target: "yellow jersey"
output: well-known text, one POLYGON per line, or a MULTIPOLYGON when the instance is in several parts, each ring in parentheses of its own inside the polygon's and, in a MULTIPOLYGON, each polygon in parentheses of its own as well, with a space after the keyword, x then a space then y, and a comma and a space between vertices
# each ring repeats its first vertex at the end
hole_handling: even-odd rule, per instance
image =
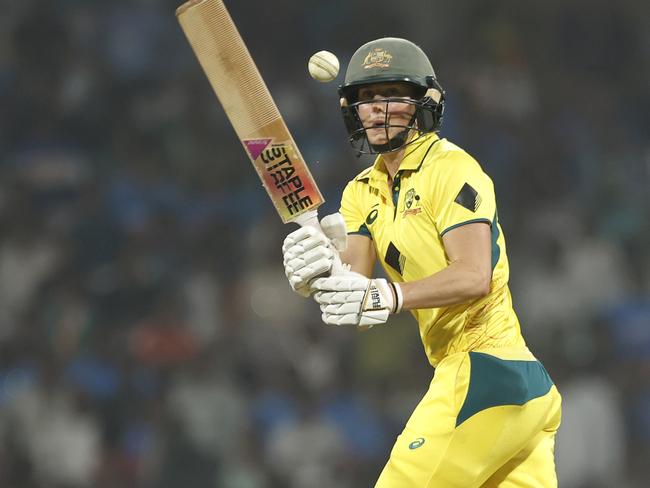
POLYGON ((434 367, 446 356, 453 353, 505 347, 525 347, 518 320, 512 306, 511 295, 508 287, 509 269, 503 232, 499 224, 493 183, 477 162, 461 148, 435 134, 429 134, 408 145, 404 158, 391 185, 381 154, 372 165, 350 181, 343 192, 340 210, 345 220, 348 233, 365 235, 373 240, 377 256, 389 278, 396 282, 419 280, 440 271, 449 264, 442 241, 445 233, 457 227, 475 222, 486 222, 491 226, 492 240, 492 276, 490 292, 487 296, 470 302, 440 308, 412 310, 413 314, 418 322, 420 335, 429 361, 434 367))

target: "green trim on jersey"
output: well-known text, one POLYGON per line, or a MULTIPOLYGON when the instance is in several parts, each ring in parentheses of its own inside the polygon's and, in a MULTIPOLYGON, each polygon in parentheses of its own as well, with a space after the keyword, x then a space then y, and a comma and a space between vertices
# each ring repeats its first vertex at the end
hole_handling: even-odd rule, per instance
POLYGON ((392 191, 392 199, 394 207, 394 213, 393 218, 395 218, 397 214, 397 209, 399 200, 401 185, 400 187, 401 177, 401 171, 398 171, 395 176, 393 182, 391 189, 392 191))
POLYGON ((509 405, 523 405, 531 400, 542 396, 549 392, 553 383, 542 364, 537 361, 504 360, 488 354, 477 352, 469 352, 471 364, 470 379, 467 395, 455 422, 457 427, 472 416, 488 408, 509 405))
POLYGON ((368 237, 372 240, 372 236, 368 228, 365 223, 361 225, 357 231, 346 233, 349 235, 362 235, 368 237))
POLYGON ((493 220, 483 218, 470 220, 453 225, 447 228, 440 233, 441 238, 448 232, 456 228, 473 223, 484 222, 489 224, 491 228, 491 269, 494 270, 497 264, 501 254, 501 250, 498 241, 500 234, 498 226, 498 217, 496 211, 493 220))
POLYGON ((500 234, 498 223, 498 215, 495 210, 495 213, 491 228, 492 242, 492 249, 491 260, 492 270, 494 270, 499 260, 501 253, 501 249, 498 243, 498 241, 500 234))
POLYGON ((448 232, 459 227, 461 227, 469 224, 482 222, 484 223, 488 223, 491 227, 492 225, 492 221, 488 219, 484 218, 480 218, 478 219, 474 219, 459 223, 453 225, 447 228, 440 233, 441 238, 444 235, 448 232))

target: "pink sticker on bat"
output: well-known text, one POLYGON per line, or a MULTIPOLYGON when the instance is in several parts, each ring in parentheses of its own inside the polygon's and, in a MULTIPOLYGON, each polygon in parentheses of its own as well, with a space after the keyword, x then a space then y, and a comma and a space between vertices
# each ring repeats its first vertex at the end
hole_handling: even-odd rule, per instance
POLYGON ((266 148, 270 143, 273 140, 269 138, 270 139, 257 139, 243 140, 243 143, 252 160, 256 161, 259 156, 266 148))

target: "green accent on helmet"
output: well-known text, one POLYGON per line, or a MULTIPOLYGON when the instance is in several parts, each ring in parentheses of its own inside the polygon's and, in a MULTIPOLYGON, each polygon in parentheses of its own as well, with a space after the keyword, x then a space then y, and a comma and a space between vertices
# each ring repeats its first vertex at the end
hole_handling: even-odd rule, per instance
POLYGON ((435 79, 435 73, 427 56, 420 47, 405 39, 390 37, 385 37, 367 43, 360 47, 353 55, 347 67, 344 84, 340 88, 340 92, 351 102, 358 86, 372 83, 387 82, 409 82, 425 89, 431 86, 428 80, 435 79))

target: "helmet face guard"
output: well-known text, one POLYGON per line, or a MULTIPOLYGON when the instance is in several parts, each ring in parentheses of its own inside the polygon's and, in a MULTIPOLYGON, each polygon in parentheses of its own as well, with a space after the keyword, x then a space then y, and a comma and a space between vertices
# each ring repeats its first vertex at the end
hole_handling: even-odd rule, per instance
POLYGON ((439 131, 442 123, 445 99, 443 90, 436 78, 435 73, 428 58, 421 48, 406 39, 388 37, 375 40, 365 44, 356 51, 349 62, 344 84, 339 87, 339 93, 341 97, 341 110, 351 145, 360 154, 367 153, 374 154, 395 151, 413 142, 424 134, 439 131), (382 103, 386 103, 385 111, 386 117, 384 126, 388 142, 381 145, 372 145, 368 140, 366 131, 359 116, 359 107, 367 103, 382 103), (369 85, 394 82, 407 83, 413 90, 412 98, 389 98, 359 101, 358 97, 359 89, 369 85), (402 126, 390 125, 388 106, 390 102, 408 103, 415 106, 413 116, 407 124, 402 126), (402 128, 400 132, 388 140, 388 132, 393 127, 402 128))
POLYGON ((430 86, 440 93, 440 99, 436 102, 432 97, 428 89, 421 98, 386 98, 363 101, 356 101, 359 86, 349 87, 340 90, 342 101, 341 110, 345 126, 349 136, 349 142, 358 154, 378 154, 396 151, 405 146, 413 143, 425 134, 439 131, 441 126, 444 112, 444 93, 436 80, 432 78, 430 86), (375 105, 379 103, 385 103, 383 129, 385 130, 387 143, 381 144, 371 144, 367 135, 367 129, 377 130, 380 126, 365 129, 359 115, 359 108, 368 104, 375 105), (389 124, 389 103, 409 104, 415 107, 413 115, 405 125, 389 124), (391 128, 403 129, 391 138, 388 133, 391 128), (356 100, 349 105, 349 100, 356 100), (411 132, 417 132, 417 136, 411 132))

